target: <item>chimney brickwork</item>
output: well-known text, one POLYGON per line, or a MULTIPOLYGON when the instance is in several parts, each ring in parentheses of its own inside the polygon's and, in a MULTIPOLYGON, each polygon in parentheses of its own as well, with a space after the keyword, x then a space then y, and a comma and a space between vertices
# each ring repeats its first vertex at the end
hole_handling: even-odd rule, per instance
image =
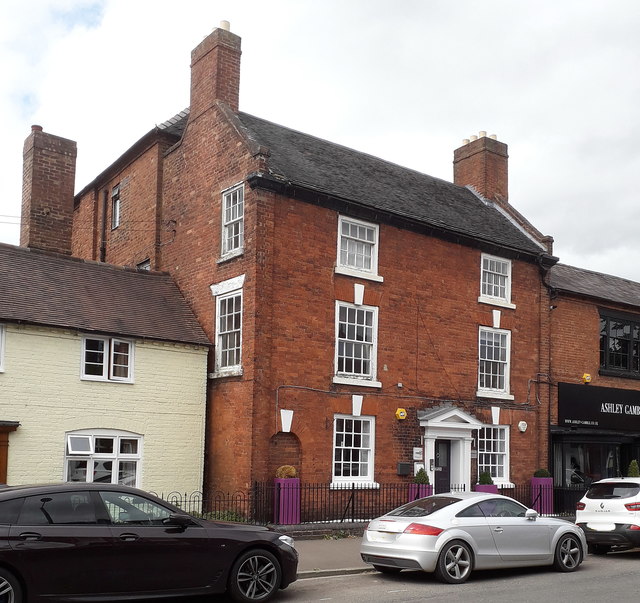
POLYGON ((508 148, 506 144, 487 136, 483 136, 471 141, 454 151, 454 183, 461 186, 473 186, 475 190, 488 199, 496 201, 508 202, 508 148))
POLYGON ((32 125, 32 131, 25 141, 23 153, 23 182, 20 245, 71 255, 71 247, 76 160, 77 152, 76 142, 43 132, 42 127, 32 125))
POLYGON ((190 120, 194 120, 213 105, 215 101, 221 101, 227 104, 234 112, 238 112, 239 104, 240 64, 241 50, 241 38, 225 29, 217 28, 198 46, 191 53, 191 84, 190 107, 190 120))

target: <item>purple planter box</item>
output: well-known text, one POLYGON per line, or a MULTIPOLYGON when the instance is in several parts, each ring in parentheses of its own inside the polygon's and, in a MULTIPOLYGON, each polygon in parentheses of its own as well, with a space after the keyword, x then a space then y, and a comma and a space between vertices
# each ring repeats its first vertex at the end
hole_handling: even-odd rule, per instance
POLYGON ((300 478, 274 478, 274 522, 279 525, 296 525, 300 523, 300 478))
POLYGON ((409 501, 411 502, 420 498, 431 496, 433 493, 433 486, 426 484, 420 484, 410 483, 409 486, 409 501))
POLYGON ((481 492, 498 494, 498 486, 495 484, 476 484, 474 488, 476 492, 481 492))
POLYGON ((536 510, 539 514, 553 514, 553 477, 531 477, 531 484, 532 508, 536 510))

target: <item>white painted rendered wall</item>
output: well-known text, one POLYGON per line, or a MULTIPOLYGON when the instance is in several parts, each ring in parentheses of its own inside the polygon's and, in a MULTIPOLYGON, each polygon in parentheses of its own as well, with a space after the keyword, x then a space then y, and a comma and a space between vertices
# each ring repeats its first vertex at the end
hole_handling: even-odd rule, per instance
POLYGON ((202 489, 206 394, 207 348, 199 346, 134 340, 134 383, 81 381, 82 333, 22 325, 5 324, 4 371, 0 373, 0 421, 19 421, 20 427, 9 435, 8 468, 8 484, 59 482, 64 479, 65 432, 81 429, 110 429, 134 432, 144 436, 140 488, 164 494, 175 490, 188 493, 202 489))

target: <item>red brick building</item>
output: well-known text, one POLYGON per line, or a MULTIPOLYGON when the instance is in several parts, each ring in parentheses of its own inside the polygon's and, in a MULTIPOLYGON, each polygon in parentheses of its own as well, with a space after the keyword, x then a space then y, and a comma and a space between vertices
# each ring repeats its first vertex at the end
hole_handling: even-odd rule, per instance
POLYGON ((557 263, 548 275, 551 297, 552 400, 549 419, 552 449, 551 464, 554 470, 554 483, 558 485, 583 484, 595 479, 625 475, 631 460, 640 458, 640 284, 621 278, 557 263))
POLYGON ((293 464, 305 482, 356 483, 366 486, 408 479, 423 464, 439 492, 452 484, 472 485, 479 471, 490 471, 498 484, 523 483, 536 468, 548 466, 550 298, 544 279, 556 259, 550 254, 549 243, 508 202, 507 145, 484 135, 455 150, 453 184, 239 112, 240 37, 218 28, 192 52, 190 108, 152 130, 75 196, 72 253, 86 259, 169 271, 215 344, 209 368, 206 480, 209 488, 245 488, 254 480, 270 479, 280 464, 293 464))

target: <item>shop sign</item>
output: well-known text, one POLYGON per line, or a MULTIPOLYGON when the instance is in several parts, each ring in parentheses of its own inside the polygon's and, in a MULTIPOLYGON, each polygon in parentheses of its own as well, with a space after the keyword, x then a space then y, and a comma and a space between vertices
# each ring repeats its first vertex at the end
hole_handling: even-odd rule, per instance
POLYGON ((640 391, 598 387, 591 385, 558 383, 558 425, 564 427, 611 429, 630 431, 640 431, 640 391))

